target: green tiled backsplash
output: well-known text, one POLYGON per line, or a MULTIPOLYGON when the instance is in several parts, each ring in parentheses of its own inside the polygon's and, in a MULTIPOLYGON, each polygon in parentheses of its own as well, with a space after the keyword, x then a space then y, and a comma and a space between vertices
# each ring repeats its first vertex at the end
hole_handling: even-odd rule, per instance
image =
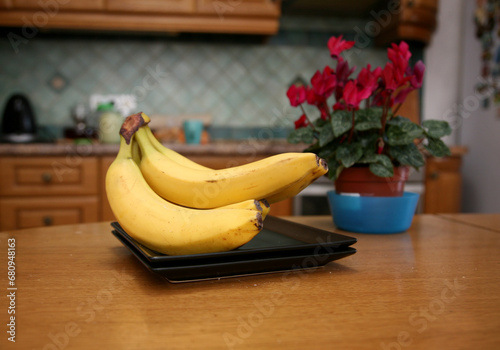
MULTIPOLYGON (((325 41, 323 45, 308 45, 294 43, 289 32, 286 42, 280 41, 283 34, 266 43, 211 42, 191 40, 185 42, 158 37, 145 39, 138 37, 51 37, 35 37, 25 44, 19 46, 19 53, 15 52, 4 35, 0 40, 0 102, 3 106, 11 93, 20 92, 27 94, 33 105, 39 124, 62 127, 74 125, 70 115, 71 107, 80 102, 88 102, 90 94, 134 94, 137 100, 138 108, 148 114, 177 115, 211 114, 214 128, 247 128, 264 127, 289 128, 298 116, 298 111, 289 107, 285 91, 297 76, 309 80, 316 70, 332 62, 325 41)), ((369 62, 373 65, 385 64, 385 49, 368 48, 349 58, 351 64, 360 67, 369 62)))

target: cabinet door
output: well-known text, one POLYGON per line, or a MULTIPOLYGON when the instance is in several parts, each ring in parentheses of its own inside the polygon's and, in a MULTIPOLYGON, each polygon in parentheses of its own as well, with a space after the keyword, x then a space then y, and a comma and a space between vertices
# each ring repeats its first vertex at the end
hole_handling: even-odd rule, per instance
POLYGON ((195 10, 195 0, 143 0, 139 1, 135 0, 108 0, 106 8, 111 11, 141 12, 160 13, 193 13, 195 10))
POLYGON ((456 213, 461 211, 461 190, 462 180, 460 171, 461 161, 461 157, 447 157, 443 158, 429 158, 427 162, 426 169, 424 213, 456 213))
POLYGON ((197 7, 197 12, 204 14, 215 14, 222 18, 225 16, 250 16, 271 17, 275 17, 279 16, 281 12, 280 1, 268 0, 231 0, 227 1, 215 0, 198 0, 197 7))
POLYGON ((49 14, 53 13, 57 13, 60 9, 69 10, 97 10, 104 9, 104 0, 73 0, 61 2, 57 1, 29 0, 12 0, 12 8, 25 9, 32 9, 43 10, 49 14))
POLYGON ((116 220, 112 211, 109 204, 106 193, 105 182, 106 174, 109 167, 116 157, 112 156, 107 157, 102 157, 100 161, 100 172, 101 174, 99 182, 101 198, 100 199, 100 221, 112 221, 116 220))
POLYGON ((10 198, 0 199, 0 230, 11 230, 36 227, 56 225, 73 224, 99 221, 98 214, 98 196, 84 196, 80 197, 38 197, 10 198))
POLYGON ((11 8, 12 6, 12 1, 10 0, 0 0, 0 9, 2 9, 11 8))

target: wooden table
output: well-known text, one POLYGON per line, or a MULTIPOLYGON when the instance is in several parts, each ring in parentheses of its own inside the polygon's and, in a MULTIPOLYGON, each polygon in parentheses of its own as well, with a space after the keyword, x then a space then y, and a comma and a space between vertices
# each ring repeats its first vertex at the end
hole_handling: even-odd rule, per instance
MULTIPOLYGON (((417 216, 409 232, 391 235, 347 234, 357 238, 357 253, 319 269, 180 284, 171 284, 146 269, 110 232, 109 223, 62 226, 0 233, 0 277, 2 293, 7 296, 0 299, 1 349, 321 349, 500 349, 500 234, 489 222, 498 222, 499 213, 469 224, 463 215, 444 216, 432 215, 417 216), (9 238, 15 238, 16 290, 8 290, 8 259, 7 246, 9 238), (15 306, 15 344, 8 340, 9 308, 15 306)), ((335 231, 329 217, 294 217, 288 219, 335 231)))

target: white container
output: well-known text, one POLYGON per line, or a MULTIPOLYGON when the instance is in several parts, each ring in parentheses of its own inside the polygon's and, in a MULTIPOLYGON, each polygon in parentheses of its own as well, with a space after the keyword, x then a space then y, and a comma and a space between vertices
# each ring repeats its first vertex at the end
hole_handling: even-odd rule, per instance
POLYGON ((123 122, 123 118, 120 113, 116 112, 113 107, 112 103, 98 105, 98 111, 100 112, 99 123, 99 139, 101 143, 108 144, 120 144, 120 136, 119 132, 123 122))

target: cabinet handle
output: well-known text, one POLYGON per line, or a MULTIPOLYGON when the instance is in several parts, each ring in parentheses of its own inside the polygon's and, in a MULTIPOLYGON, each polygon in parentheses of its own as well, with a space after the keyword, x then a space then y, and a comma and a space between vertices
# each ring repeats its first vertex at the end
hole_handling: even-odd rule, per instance
POLYGON ((43 181, 43 182, 47 183, 50 183, 52 181, 52 177, 51 173, 43 173, 41 177, 43 181))
POLYGON ((45 226, 48 226, 52 225, 53 221, 53 218, 50 216, 46 216, 44 217, 43 218, 43 222, 45 226))
POLYGON ((439 178, 439 172, 435 171, 436 172, 432 172, 430 175, 430 178, 433 180, 435 180, 439 178))

